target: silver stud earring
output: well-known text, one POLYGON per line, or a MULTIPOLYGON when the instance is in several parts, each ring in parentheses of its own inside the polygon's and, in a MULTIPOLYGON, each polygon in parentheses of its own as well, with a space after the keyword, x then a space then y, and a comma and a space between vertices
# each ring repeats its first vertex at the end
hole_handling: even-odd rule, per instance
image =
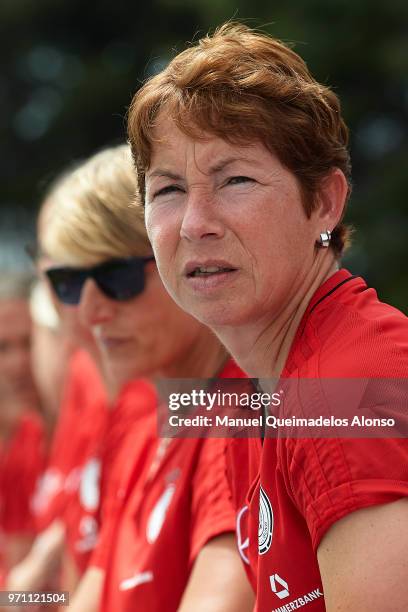
POLYGON ((317 242, 317 246, 321 248, 328 248, 330 244, 331 238, 331 231, 327 229, 325 232, 320 233, 319 239, 317 242))

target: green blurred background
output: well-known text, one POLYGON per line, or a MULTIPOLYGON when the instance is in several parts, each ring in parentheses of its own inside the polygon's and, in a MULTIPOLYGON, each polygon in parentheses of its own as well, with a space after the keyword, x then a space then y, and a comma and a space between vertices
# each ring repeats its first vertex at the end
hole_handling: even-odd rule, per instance
POLYGON ((317 78, 334 87, 341 98, 345 117, 351 129, 351 147, 353 162, 354 189, 347 219, 356 227, 354 246, 344 262, 356 273, 364 275, 370 284, 377 288, 381 298, 407 311, 408 295, 405 266, 408 253, 407 229, 408 207, 408 2, 404 0, 299 0, 292 2, 281 0, 153 0, 144 4, 129 0, 0 0, 0 148, 1 152, 0 247, 0 266, 21 266, 25 264, 22 246, 33 233, 35 213, 47 182, 73 160, 83 158, 107 144, 120 142, 124 133, 124 117, 132 96, 142 80, 162 67, 184 44, 230 18, 241 19, 295 45, 317 78))

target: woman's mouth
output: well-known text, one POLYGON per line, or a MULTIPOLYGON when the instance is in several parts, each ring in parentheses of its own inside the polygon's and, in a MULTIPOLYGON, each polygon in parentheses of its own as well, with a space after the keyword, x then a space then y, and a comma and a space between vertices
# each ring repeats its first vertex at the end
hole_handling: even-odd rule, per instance
POLYGON ((128 338, 101 336, 98 338, 98 342, 102 345, 104 349, 109 350, 113 350, 119 348, 120 348, 125 345, 129 342, 128 338))
POLYGON ((235 271, 234 268, 222 266, 199 266, 186 275, 191 278, 200 277, 206 277, 214 275, 226 273, 235 271))
POLYGON ((208 295, 214 291, 228 286, 232 279, 234 279, 239 270, 232 266, 229 262, 219 261, 208 261, 206 262, 190 262, 185 267, 185 277, 188 285, 193 291, 203 295, 208 295))

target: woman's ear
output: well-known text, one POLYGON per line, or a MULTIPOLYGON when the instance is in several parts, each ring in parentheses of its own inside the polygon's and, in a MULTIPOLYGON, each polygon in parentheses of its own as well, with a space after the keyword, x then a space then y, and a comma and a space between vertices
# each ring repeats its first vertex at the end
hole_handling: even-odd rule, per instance
POLYGON ((343 216, 345 206, 349 188, 344 173, 338 168, 333 168, 330 172, 321 182, 317 195, 317 205, 315 209, 315 213, 317 217, 321 222, 321 227, 324 228, 332 229, 338 225, 343 216))

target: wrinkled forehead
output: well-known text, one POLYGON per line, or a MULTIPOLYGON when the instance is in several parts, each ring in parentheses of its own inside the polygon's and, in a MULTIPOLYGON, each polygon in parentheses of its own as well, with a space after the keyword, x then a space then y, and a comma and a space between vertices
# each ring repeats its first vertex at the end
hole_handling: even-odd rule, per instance
POLYGON ((212 173, 221 170, 223 166, 236 160, 251 161, 255 156, 260 144, 260 140, 239 138, 231 139, 210 132, 206 132, 197 126, 187 126, 182 130, 177 122, 168 114, 162 112, 157 121, 152 131, 150 162, 146 174, 146 180, 169 171, 173 168, 178 167, 185 169, 192 164, 205 173, 212 173))
POLYGON ((157 158, 166 155, 168 156, 180 154, 181 147, 193 148, 200 143, 207 143, 213 139, 214 135, 203 131, 194 125, 190 125, 180 126, 179 122, 168 112, 162 109, 156 120, 150 134, 150 160, 149 169, 157 162, 157 158))

